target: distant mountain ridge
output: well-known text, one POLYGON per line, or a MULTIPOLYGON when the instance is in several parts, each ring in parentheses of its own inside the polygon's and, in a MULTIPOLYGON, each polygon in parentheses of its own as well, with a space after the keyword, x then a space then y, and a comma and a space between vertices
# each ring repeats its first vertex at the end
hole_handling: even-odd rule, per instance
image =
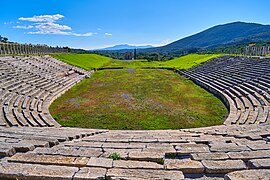
POLYGON ((203 49, 207 49, 219 47, 228 45, 232 45, 244 43, 265 42, 270 42, 270 25, 265 25, 254 23, 236 22, 220 25, 215 26, 201 32, 184 38, 176 41, 164 46, 159 47, 140 50, 140 52, 173 52, 188 49, 194 48, 203 49))
POLYGON ((110 51, 121 50, 136 49, 143 49, 150 48, 154 47, 150 45, 138 46, 131 45, 125 44, 120 44, 122 45, 117 45, 110 47, 99 49, 96 50, 103 51, 110 51))

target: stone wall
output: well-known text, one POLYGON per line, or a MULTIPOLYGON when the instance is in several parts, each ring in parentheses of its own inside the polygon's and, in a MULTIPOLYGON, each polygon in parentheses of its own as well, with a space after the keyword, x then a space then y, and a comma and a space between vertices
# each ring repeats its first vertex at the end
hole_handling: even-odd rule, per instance
POLYGON ((0 43, 0 55, 18 55, 37 54, 42 54, 61 53, 67 53, 69 49, 65 48, 55 47, 50 47, 46 45, 40 45, 26 44, 8 43, 0 43))
POLYGON ((270 46, 247 46, 244 53, 245 55, 258 56, 263 56, 269 54, 270 54, 270 46))

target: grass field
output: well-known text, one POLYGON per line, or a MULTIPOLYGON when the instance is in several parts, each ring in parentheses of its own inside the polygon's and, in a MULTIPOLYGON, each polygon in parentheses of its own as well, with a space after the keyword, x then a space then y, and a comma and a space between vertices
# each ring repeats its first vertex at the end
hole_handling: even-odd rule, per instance
POLYGON ((192 54, 188 55, 173 59, 174 60, 164 61, 165 62, 156 61, 148 62, 147 60, 143 60, 127 61, 114 60, 102 67, 108 67, 106 68, 115 67, 134 68, 148 68, 146 67, 155 68, 169 68, 182 69, 184 70, 189 69, 202 63, 211 59, 213 59, 222 56, 222 54, 192 54))
POLYGON ((50 111, 53 116, 61 125, 66 126, 90 128, 127 129, 173 129, 208 126, 222 124, 227 111, 221 101, 201 88, 197 86, 191 81, 186 79, 171 71, 156 69, 157 70, 128 68, 119 70, 105 70, 94 73, 90 79, 85 79, 55 101, 50 107, 50 111))
POLYGON ((209 60, 222 56, 224 56, 221 54, 192 54, 188 55, 173 59, 174 60, 167 61, 161 64, 165 67, 171 67, 177 69, 182 69, 186 70, 198 65, 209 60))
POLYGON ((51 55, 51 56, 64 62, 75 66, 80 67, 86 70, 90 70, 96 68, 98 68, 111 61, 112 59, 110 58, 95 54, 54 54, 56 55, 51 55))
POLYGON ((191 68, 211 59, 216 58, 222 56, 222 54, 192 54, 173 59, 174 60, 165 61, 163 62, 159 61, 155 61, 149 62, 146 60, 137 60, 131 61, 117 60, 113 60, 107 57, 101 56, 102 55, 90 54, 57 54, 55 55, 51 55, 55 58, 65 62, 69 64, 77 66, 87 70, 103 67, 104 68, 114 68, 118 67, 127 68, 168 68, 183 69, 183 70, 191 68))

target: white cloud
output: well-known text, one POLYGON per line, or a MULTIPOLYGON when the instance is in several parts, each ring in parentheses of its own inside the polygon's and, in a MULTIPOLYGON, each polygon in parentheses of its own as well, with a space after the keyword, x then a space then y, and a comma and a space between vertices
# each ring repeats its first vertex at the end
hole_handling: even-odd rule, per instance
POLYGON ((17 20, 23 21, 36 22, 54 22, 62 18, 64 18, 64 16, 59 14, 54 14, 56 15, 43 15, 30 17, 26 18, 25 17, 21 17, 17 20))
POLYGON ((9 22, 4 22, 4 25, 9 25, 15 23, 11 21, 9 22))
POLYGON ((19 26, 13 26, 13 28, 20 29, 31 29, 35 27, 30 25, 26 26, 21 26, 17 25, 19 26))
POLYGON ((112 34, 110 33, 105 33, 105 36, 112 36, 112 34))
POLYGON ((72 35, 76 36, 80 36, 87 37, 92 36, 97 33, 88 32, 90 33, 79 34, 75 33, 72 33, 72 35))
POLYGON ((26 17, 21 17, 17 20, 22 21, 26 21, 31 24, 29 25, 19 26, 15 26, 12 28, 25 29, 32 29, 32 31, 26 33, 29 34, 48 34, 67 35, 75 36, 88 37, 94 35, 95 33, 90 32, 81 34, 79 33, 71 32, 72 28, 69 26, 56 23, 56 21, 60 20, 60 19, 64 18, 64 16, 60 14, 57 14, 53 15, 43 15, 30 17, 24 18, 26 17))

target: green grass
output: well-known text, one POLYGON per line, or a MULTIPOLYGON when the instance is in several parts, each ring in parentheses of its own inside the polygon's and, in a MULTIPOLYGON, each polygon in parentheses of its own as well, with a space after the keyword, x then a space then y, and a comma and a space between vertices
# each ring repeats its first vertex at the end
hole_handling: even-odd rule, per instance
POLYGON ((54 54, 56 55, 51 55, 55 58, 72 65, 80 67, 84 69, 88 70, 96 68, 96 69, 101 67, 106 68, 161 68, 168 68, 183 69, 187 69, 191 68, 211 59, 213 59, 222 56, 222 54, 192 54, 173 59, 174 60, 164 61, 166 62, 156 61, 149 62, 146 60, 137 60, 131 61, 117 60, 113 60, 110 58, 95 54, 54 54))
POLYGON ((89 128, 128 129, 173 129, 197 127, 209 126, 222 124, 227 111, 225 107, 220 100, 196 85, 191 81, 171 71, 158 69, 153 70, 147 69, 131 69, 111 70, 105 70, 94 73, 90 79, 85 79, 71 89, 55 101, 50 107, 50 111, 52 115, 61 125, 66 126, 89 128))
POLYGON ((167 61, 163 63, 163 66, 168 67, 172 67, 176 69, 182 69, 186 70, 198 65, 209 60, 222 56, 224 55, 220 54, 191 54, 189 55, 188 55, 173 59, 174 60, 167 61))
POLYGON ((166 68, 185 69, 183 70, 189 69, 200 64, 204 62, 224 55, 220 54, 191 54, 189 55, 183 56, 175 59, 163 62, 159 61, 155 61, 149 62, 145 60, 126 61, 114 60, 102 67, 104 67, 108 68, 112 67, 116 67, 133 68, 148 68, 146 67, 153 68, 166 68))
POLYGON ((152 67, 150 68, 155 67, 162 67, 162 62, 158 61, 155 61, 149 62, 146 60, 133 60, 129 61, 123 60, 114 60, 104 66, 102 67, 107 68, 115 68, 119 67, 120 69, 120 67, 125 68, 143 68, 152 67))
POLYGON ((96 68, 98 68, 111 61, 112 59, 110 58, 95 54, 53 54, 55 55, 51 55, 51 56, 64 62, 75 66, 80 67, 86 70, 90 70, 96 68))

